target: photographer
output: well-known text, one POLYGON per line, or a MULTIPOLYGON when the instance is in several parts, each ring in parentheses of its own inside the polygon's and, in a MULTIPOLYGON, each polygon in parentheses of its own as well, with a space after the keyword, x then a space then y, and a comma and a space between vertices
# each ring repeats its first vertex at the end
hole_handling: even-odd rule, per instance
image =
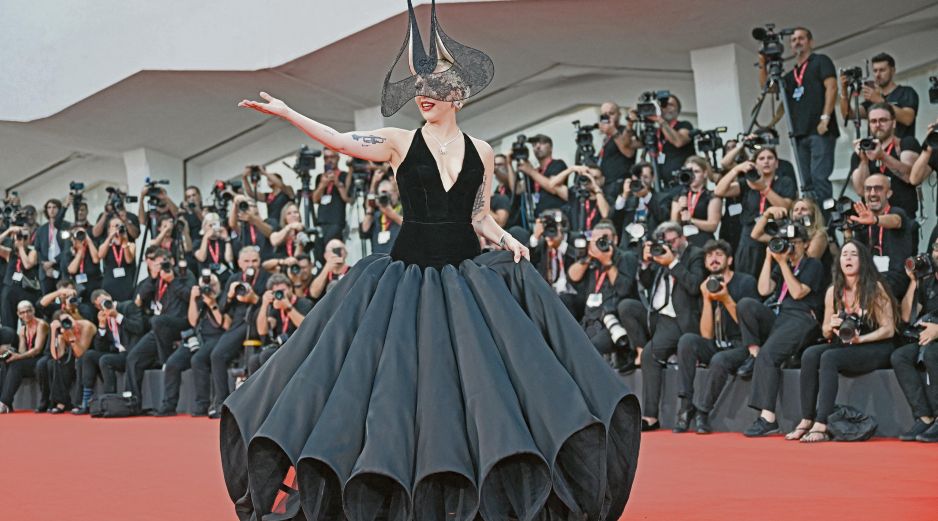
POLYGON ((36 376, 35 371, 36 365, 45 347, 49 331, 49 327, 46 322, 36 317, 35 310, 33 304, 27 301, 20 301, 17 306, 17 315, 23 324, 16 338, 16 347, 9 343, 12 339, 7 338, 0 341, 0 373, 0 390, 0 414, 12 412, 13 401, 24 377, 31 376, 36 376))
POLYGON ((188 230, 190 234, 190 239, 193 243, 199 239, 198 231, 202 229, 202 223, 204 222, 205 210, 203 207, 201 190, 195 186, 190 186, 186 188, 184 195, 184 202, 180 208, 182 212, 182 217, 186 220, 188 230))
POLYGON ((573 246, 567 242, 568 221, 564 213, 559 210, 549 210, 536 219, 530 241, 531 262, 537 270, 553 288, 573 316, 578 320, 582 319, 584 302, 578 295, 567 275, 567 267, 573 266, 576 261, 576 253, 573 246))
POLYGON ((744 273, 735 273, 732 268, 733 259, 731 244, 722 240, 711 240, 704 245, 704 262, 709 276, 700 286, 703 304, 700 319, 700 333, 685 333, 679 338, 677 353, 681 384, 678 395, 682 400, 673 432, 678 433, 686 432, 690 427, 690 423, 696 417, 695 429, 698 434, 707 434, 712 432, 709 421, 709 416, 729 376, 736 373, 737 369, 748 356, 748 351, 743 343, 737 315, 737 303, 744 298, 758 299, 756 278, 744 273), (698 400, 694 400, 694 381, 698 362, 709 366, 709 377, 703 386, 704 394, 698 400))
MULTIPOLYGON (((140 236, 140 218, 136 214, 127 212, 124 202, 125 199, 131 199, 116 189, 108 188, 109 196, 105 206, 104 212, 101 213, 93 227, 92 234, 94 239, 99 240, 106 235, 104 233, 110 233, 113 219, 118 219, 119 223, 123 225, 130 240, 134 241, 140 236)), ((141 212, 145 204, 141 202, 140 206, 141 212)))
POLYGON ((902 208, 909 217, 915 218, 918 210, 918 196, 916 187, 911 181, 912 166, 918 157, 921 148, 915 137, 907 137, 900 140, 894 133, 896 127, 895 112, 890 104, 875 104, 870 107, 868 115, 870 132, 872 137, 854 141, 854 152, 851 158, 851 180, 855 191, 859 194, 863 193, 864 182, 872 174, 883 174, 891 180, 892 194, 889 200, 890 204, 902 208))
POLYGON ((219 214, 212 212, 204 213, 204 218, 201 224, 201 237, 194 253, 194 257, 198 264, 199 271, 208 269, 219 278, 223 284, 231 273, 231 267, 233 263, 233 251, 227 228, 221 224, 219 214))
MULTIPOLYGON (((589 231, 602 219, 606 219, 610 213, 610 207, 603 192, 604 179, 600 169, 583 165, 578 165, 568 168, 549 179, 548 183, 551 189, 562 199, 567 201, 568 212, 572 215, 582 217, 583 229, 578 231, 589 231), (574 187, 567 187, 567 178, 575 173, 574 187), (571 191, 580 196, 570 199, 571 191), (578 207, 575 202, 582 199, 582 205, 578 207), (582 198, 585 192, 586 197, 582 198)), ((573 228, 579 228, 580 222, 575 222, 573 228)))
MULTIPOLYGON (((915 127, 919 101, 918 96, 914 89, 908 86, 897 85, 894 81, 896 70, 895 61, 893 57, 885 53, 879 53, 871 59, 873 80, 865 81, 859 91, 854 91, 852 96, 862 96, 863 100, 860 105, 859 118, 867 118, 870 107, 874 104, 888 103, 894 108, 896 119, 896 126, 895 133, 898 138, 915 137, 915 127)), ((840 78, 840 108, 845 120, 850 120, 856 117, 848 91, 848 84, 850 80, 842 68, 840 78)))
POLYGON ((347 250, 344 243, 337 239, 332 239, 326 246, 324 255, 325 262, 321 269, 310 285, 310 297, 316 301, 322 298, 328 290, 346 274, 350 268, 346 262, 347 254, 347 250))
POLYGON ((268 279, 268 273, 260 269, 261 265, 260 253, 256 247, 246 246, 239 251, 237 263, 240 271, 230 277, 218 303, 221 313, 230 317, 227 330, 218 340, 210 351, 200 352, 190 360, 197 387, 204 398, 204 391, 211 385, 214 389, 214 396, 207 413, 210 418, 220 418, 220 407, 229 394, 228 379, 228 364, 240 354, 247 339, 253 311, 260 299, 257 295, 262 293, 268 279))
POLYGON ((173 256, 182 259, 187 254, 192 251, 192 243, 187 221, 183 218, 176 218, 168 214, 162 214, 158 220, 158 234, 152 239, 152 243, 157 245, 166 250, 171 252, 173 256))
POLYGON ((722 200, 707 189, 707 184, 712 174, 711 166, 707 160, 698 156, 690 156, 679 174, 689 178, 689 183, 682 183, 671 204, 670 220, 681 223, 684 228, 684 234, 694 246, 701 247, 712 239, 719 225, 722 212, 722 200))
MULTIPOLYGON (((922 145, 922 150, 912 167, 910 174, 910 183, 917 186, 923 183, 934 171, 938 171, 938 153, 935 152, 938 147, 938 120, 927 127, 927 133, 922 145)), ((932 244, 938 236, 938 226, 936 226, 930 234, 929 244, 932 244)))
POLYGON ((516 175, 506 154, 496 154, 494 160, 494 176, 496 184, 495 191, 490 201, 490 207, 495 208, 508 208, 508 218, 502 226, 506 230, 510 227, 521 226, 521 198, 522 186, 518 185, 516 175))
POLYGON ((171 199, 165 189, 156 184, 168 184, 168 181, 148 181, 144 185, 139 196, 139 203, 137 217, 140 223, 147 223, 149 218, 149 223, 152 229, 158 229, 159 222, 166 216, 171 216, 174 220, 179 214, 179 209, 171 199))
POLYGON ((272 227, 260 217, 256 203, 243 195, 236 195, 233 201, 233 207, 234 211, 230 212, 228 226, 231 233, 231 237, 234 242, 232 246, 235 251, 239 251, 248 246, 253 246, 257 248, 262 258, 266 259, 272 256, 272 250, 269 242, 269 238, 273 231, 272 227))
POLYGON ((116 216, 109 219, 107 235, 98 247, 97 254, 103 265, 103 276, 102 287, 117 301, 131 300, 133 296, 136 277, 136 247, 125 221, 116 216))
POLYGON ((95 326, 89 321, 83 319, 76 314, 72 315, 63 310, 56 312, 50 325, 50 351, 51 359, 48 364, 50 399, 53 406, 48 412, 52 414, 60 414, 71 408, 72 400, 71 392, 75 377, 75 368, 91 345, 95 330, 95 326))
MULTIPOLYGON (((797 62, 793 69, 784 75, 785 93, 791 113, 791 131, 795 138, 802 176, 807 186, 803 187, 804 191, 812 190, 815 200, 822 201, 832 197, 833 191, 829 178, 833 170, 836 139, 839 135, 839 126, 833 121, 837 91, 836 70, 829 56, 813 53, 814 42, 812 33, 807 28, 797 27, 790 38, 790 46, 797 62)), ((765 55, 760 54, 760 84, 765 84, 767 75, 765 55)))
POLYGON ((611 355, 614 369, 621 371, 634 370, 624 330, 620 323, 624 318, 616 307, 625 299, 636 295, 634 275, 637 269, 635 258, 621 253, 617 246, 618 241, 613 224, 605 220, 598 223, 591 234, 585 254, 569 265, 567 276, 577 289, 576 306, 583 310, 580 323, 599 353, 611 355))
POLYGON ((32 245, 34 236, 27 227, 17 226, 12 226, 0 234, 0 257, 6 261, 6 268, 3 280, 3 288, 0 294, 0 305, 2 309, 0 316, 0 324, 16 324, 16 303, 24 300, 34 303, 41 297, 39 277, 39 256, 37 251, 32 245), (11 246, 6 246, 7 240, 12 238, 11 246))
POLYGON ((840 372, 855 376, 889 367, 897 321, 895 299, 889 294, 884 282, 877 271, 868 249, 854 240, 842 245, 838 268, 834 269, 834 283, 826 292, 822 334, 829 342, 810 347, 801 355, 800 388, 802 419, 796 428, 786 436, 786 440, 799 440, 806 443, 829 441, 831 437, 827 429, 828 418, 834 411, 840 372))
MULTIPOLYGON (((632 224, 642 225, 643 230, 654 230, 658 224, 667 220, 667 214, 658 194, 654 191, 655 181, 653 168, 651 164, 643 162, 635 164, 631 169, 629 178, 623 183, 622 192, 616 199, 614 203, 613 223, 621 231, 620 235, 624 239, 632 236, 628 233, 632 224)), ((644 235, 644 231, 638 236, 644 235)))
POLYGON ((159 249, 154 252, 152 262, 147 264, 151 275, 140 283, 134 301, 138 308, 152 310, 150 321, 151 330, 142 337, 129 351, 126 357, 126 390, 140 398, 145 370, 162 367, 172 353, 175 341, 179 340, 182 331, 187 328, 186 309, 191 284, 187 277, 188 271, 175 267, 175 260, 167 251, 159 249))
POLYGON ((360 225, 360 238, 371 240, 371 253, 390 253, 403 222, 402 210, 396 185, 391 179, 384 179, 378 185, 378 192, 377 197, 367 196, 365 203, 365 216, 360 225), (376 210, 378 214, 377 220, 375 216, 376 210))
POLYGON ((277 274, 269 278, 266 285, 267 290, 263 294, 256 318, 257 333, 263 339, 268 340, 260 352, 252 354, 248 360, 248 374, 252 375, 264 364, 301 324, 306 315, 313 308, 313 301, 295 296, 292 292, 292 285, 287 277, 277 274))
POLYGON ((750 354, 736 372, 742 378, 752 377, 753 385, 749 406, 760 411, 760 415, 743 434, 748 437, 758 437, 778 432, 775 411, 781 376, 781 365, 802 348, 815 340, 819 332, 816 314, 820 307, 823 275, 823 268, 819 260, 805 256, 808 238, 807 230, 801 224, 793 224, 794 237, 782 239, 777 253, 768 247, 756 287, 762 297, 772 297, 769 306, 757 299, 745 298, 737 303, 737 317, 743 341, 750 354))
MULTIPOLYGON (((803 197, 795 200, 788 211, 782 207, 771 207, 765 211, 753 227, 751 235, 752 239, 766 245, 775 237, 766 230, 777 232, 780 226, 784 226, 786 222, 799 223, 805 227, 809 237, 806 255, 822 262, 824 276, 821 287, 827 287, 831 281, 830 273, 833 261, 832 247, 823 215, 820 209, 812 199, 803 197)), ((836 254, 836 243, 833 250, 836 254)))
POLYGON ((661 115, 652 115, 647 118, 657 127, 656 136, 657 150, 650 151, 652 156, 657 163, 661 181, 663 186, 670 186, 673 172, 681 168, 689 157, 694 155, 696 151, 694 142, 690 135, 693 126, 690 122, 677 119, 681 111, 682 105, 678 97, 672 94, 665 100, 660 100, 661 115))
POLYGON ((793 180, 777 177, 778 159, 776 150, 772 148, 761 148, 755 156, 754 162, 748 161, 735 167, 722 177, 716 186, 714 192, 717 197, 726 198, 740 197, 742 206, 740 216, 743 227, 739 243, 736 248, 736 271, 755 275, 764 257, 764 247, 752 238, 752 230, 756 221, 771 206, 789 207, 798 192, 793 180))
POLYGON ((301 253, 294 257, 290 257, 281 259, 269 259, 262 264, 264 270, 271 274, 278 273, 284 274, 291 282, 293 294, 302 297, 309 298, 310 284, 312 280, 312 272, 313 266, 309 254, 301 253))
POLYGON ((619 315, 634 349, 639 354, 643 371, 643 408, 642 431, 659 430, 658 409, 663 383, 664 370, 669 357, 676 353, 679 339, 684 333, 699 333, 701 307, 700 296, 700 286, 705 277, 704 255, 700 249, 689 244, 687 238, 683 236, 681 225, 672 221, 668 221, 659 225, 654 232, 652 240, 644 242, 638 279, 643 289, 648 291, 648 307, 638 300, 632 299, 622 301, 618 307, 619 315))
POLYGON ((315 180, 315 188, 312 193, 312 202, 318 205, 316 213, 316 222, 322 231, 322 236, 318 238, 317 247, 315 254, 317 259, 322 260, 324 249, 322 245, 335 238, 343 239, 347 225, 346 207, 352 200, 350 193, 353 176, 344 171, 340 171, 338 165, 341 156, 337 151, 326 148, 323 151, 323 173, 318 175, 315 180))
POLYGON ((904 260, 917 252, 916 224, 901 208, 892 206, 886 202, 891 195, 890 182, 886 176, 877 174, 868 177, 863 185, 864 203, 854 203, 855 214, 849 220, 856 225, 844 231, 845 240, 856 239, 870 249, 877 271, 882 274, 893 296, 905 294, 908 281, 904 271, 904 260))
MULTIPOLYGON (((762 148, 772 148, 777 150, 779 143, 779 134, 773 127, 759 127, 740 141, 727 141, 736 145, 724 148, 724 154, 720 161, 723 172, 727 172, 736 166, 747 161, 750 155, 757 155, 762 148)), ((778 157, 778 163, 775 174, 780 178, 789 178, 792 184, 796 184, 796 176, 794 165, 786 159, 778 157)), ((718 178, 713 181, 718 183, 718 178)))
POLYGON ((528 143, 532 144, 534 155, 538 162, 538 168, 535 169, 529 161, 523 160, 518 163, 518 169, 534 183, 531 187, 531 196, 535 207, 534 214, 539 216, 544 210, 562 208, 566 202, 557 193, 557 187, 549 187, 549 179, 563 171, 568 167, 562 159, 553 159, 552 154, 552 139, 546 135, 538 134, 528 139, 528 143))
POLYGON ((622 184, 627 177, 631 168, 635 163, 637 150, 641 145, 640 140, 636 139, 634 128, 634 120, 628 119, 625 126, 620 124, 621 116, 621 109, 616 103, 609 101, 601 104, 600 111, 599 130, 603 137, 603 143, 599 152, 599 163, 605 183, 605 188, 604 192, 607 199, 614 199, 622 190, 622 184))
POLYGON ((293 200, 295 195, 292 187, 285 183, 279 174, 267 171, 263 166, 252 165, 245 167, 241 175, 242 185, 246 196, 258 200, 262 200, 266 203, 267 211, 267 218, 272 222, 280 221, 280 215, 283 208, 287 203, 293 200), (258 193, 257 189, 261 176, 264 176, 271 191, 267 193, 258 193))
POLYGON ((901 321, 909 326, 901 339, 904 344, 891 354, 891 363, 899 384, 915 418, 914 426, 898 438, 902 441, 938 442, 938 428, 935 420, 938 415, 938 322, 938 274, 934 271, 938 263, 938 245, 933 241, 929 252, 919 257, 924 268, 920 273, 916 266, 918 258, 905 265, 910 284, 901 302, 901 321), (926 379, 921 376, 922 368, 926 374, 926 379))
POLYGON ((59 256, 65 247, 64 240, 60 235, 60 231, 69 228, 70 224, 64 221, 66 210, 58 199, 49 199, 44 206, 44 215, 48 221, 37 229, 35 243, 41 265, 39 273, 40 277, 41 288, 44 293, 52 291, 59 276, 59 256))
POLYGON ((271 244, 274 249, 274 258, 281 259, 294 256, 304 252, 309 252, 313 247, 315 238, 306 233, 306 229, 303 224, 299 209, 295 203, 289 202, 282 208, 278 231, 273 231, 270 237, 271 244))
POLYGON ((96 290, 101 288, 103 279, 99 263, 98 250, 84 228, 72 228, 69 234, 70 240, 70 248, 64 252, 61 259, 63 271, 74 280, 80 297, 87 299, 96 290))
POLYGON ((56 289, 50 293, 43 295, 39 300, 37 304, 37 313, 40 317, 50 320, 55 311, 62 309, 67 311, 72 314, 76 313, 88 320, 92 320, 96 313, 93 305, 79 298, 77 289, 73 280, 67 278, 59 280, 56 284, 56 289))
MULTIPOLYGON (((162 405, 150 414, 154 416, 175 416, 178 405, 182 380, 182 372, 190 368, 194 357, 200 356, 209 361, 213 349, 231 323, 231 316, 222 313, 217 298, 221 290, 221 283, 214 273, 202 273, 198 284, 193 285, 190 291, 187 309, 187 329, 182 332, 182 343, 167 359, 164 368, 164 388, 162 405)), ((195 402, 195 409, 190 413, 194 416, 206 416, 210 402, 210 380, 200 379, 196 381, 195 402)))

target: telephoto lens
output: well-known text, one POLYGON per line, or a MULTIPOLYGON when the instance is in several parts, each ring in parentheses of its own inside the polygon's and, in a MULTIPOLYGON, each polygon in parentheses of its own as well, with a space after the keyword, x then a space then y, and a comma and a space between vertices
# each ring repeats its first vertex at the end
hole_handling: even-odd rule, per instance
POLYGON ((238 283, 236 287, 235 288, 235 295, 238 296, 243 296, 247 295, 248 291, 248 287, 246 284, 242 283, 238 283))
POLYGON ((204 285, 200 285, 200 293, 204 296, 211 296, 213 293, 212 287, 209 285, 202 284, 204 285))
POLYGON ((74 327, 74 322, 71 317, 66 315, 60 319, 61 328, 64 330, 70 330, 74 327))
POLYGON ((843 313, 841 314, 842 322, 838 330, 838 335, 842 343, 848 343, 855 339, 858 334, 858 330, 860 325, 860 318, 858 315, 851 313, 847 314, 843 313))
POLYGON ((877 145, 873 138, 864 138, 859 141, 858 146, 860 150, 869 151, 875 150, 877 145))
POLYGON ((289 273, 293 275, 299 275, 301 272, 301 268, 299 265, 295 264, 289 267, 289 273))
POLYGON ((598 237, 595 244, 598 249, 603 252, 609 252, 612 248, 612 244, 608 236, 604 235, 599 237, 598 237))
POLYGON ((723 275, 711 275, 706 282, 706 289, 711 293, 716 293, 720 291, 723 286, 724 280, 723 275))
POLYGON ((78 241, 83 241, 87 238, 87 233, 82 229, 78 229, 80 230, 76 230, 73 236, 78 241))
POLYGON ((67 303, 70 305, 78 305, 80 301, 79 297, 77 296, 71 296, 67 299, 67 303))
POLYGON ((792 249, 792 245, 788 239, 783 237, 773 237, 769 242, 768 246, 770 251, 777 254, 783 253, 792 249))
POLYGON ((118 234, 122 235, 126 235, 127 234, 127 230, 125 225, 123 224, 119 224, 117 228, 118 234))
POLYGON ((241 212, 248 212, 250 208, 250 206, 248 202, 244 201, 240 201, 238 204, 238 211, 241 212))

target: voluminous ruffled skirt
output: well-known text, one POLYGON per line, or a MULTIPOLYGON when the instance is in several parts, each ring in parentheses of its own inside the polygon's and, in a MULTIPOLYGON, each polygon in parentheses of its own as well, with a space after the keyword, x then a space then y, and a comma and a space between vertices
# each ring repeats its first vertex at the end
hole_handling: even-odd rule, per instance
POLYGON ((529 262, 514 263, 508 252, 491 252, 439 270, 403 264, 384 255, 372 255, 359 262, 311 311, 299 329, 257 373, 247 380, 224 404, 221 425, 221 457, 228 490, 241 520, 478 520, 528 520, 617 519, 626 505, 636 469, 639 448, 640 414, 637 399, 601 358, 569 312, 529 262))

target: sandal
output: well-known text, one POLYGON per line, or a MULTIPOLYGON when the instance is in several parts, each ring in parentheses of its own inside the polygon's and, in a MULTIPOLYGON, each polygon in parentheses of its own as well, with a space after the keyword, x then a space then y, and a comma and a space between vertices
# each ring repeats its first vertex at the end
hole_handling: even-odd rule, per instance
MULTIPOLYGON (((797 427, 792 431, 790 433, 786 434, 785 439, 789 441, 797 441, 802 439, 805 435, 809 433, 811 428, 813 425, 806 427, 797 427)), ((815 432, 820 432, 819 430, 815 432)))
POLYGON ((811 430, 799 440, 802 443, 814 443, 827 442, 833 440, 828 430, 822 431, 811 430))

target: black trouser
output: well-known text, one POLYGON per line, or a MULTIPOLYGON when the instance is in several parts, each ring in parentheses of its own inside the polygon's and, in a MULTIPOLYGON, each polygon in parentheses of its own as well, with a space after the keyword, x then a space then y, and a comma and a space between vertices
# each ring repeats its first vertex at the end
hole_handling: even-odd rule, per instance
POLYGON ((140 398, 143 379, 146 370, 158 368, 167 361, 172 352, 172 343, 180 338, 182 330, 189 326, 186 319, 175 317, 157 316, 151 319, 152 330, 143 336, 129 353, 126 360, 126 389, 140 398))
POLYGON ((633 347, 643 347, 642 357, 643 415, 650 418, 658 418, 659 404, 664 378, 665 364, 670 356, 676 353, 679 339, 683 333, 676 319, 668 316, 655 313, 651 314, 651 332, 646 325, 646 309, 638 300, 626 299, 619 303, 617 310, 621 323, 626 330, 633 347))
POLYGON ((932 342, 924 346, 914 343, 903 346, 895 350, 891 355, 891 363, 898 381, 915 417, 933 417, 938 416, 938 342, 932 342), (928 381, 926 385, 916 365, 919 355, 920 349, 922 349, 923 360, 928 381))
POLYGON ((14 399, 24 377, 35 376, 35 368, 38 361, 38 357, 31 357, 3 364, 2 373, 2 392, 0 392, 0 401, 12 409, 14 399))
POLYGON ((678 368, 680 375, 681 385, 678 396, 685 400, 685 405, 692 404, 698 409, 704 412, 711 412, 714 405, 730 375, 735 372, 742 363, 748 356, 748 349, 742 346, 740 340, 734 341, 732 346, 724 349, 718 348, 715 341, 693 333, 687 333, 681 336, 678 345, 678 368), (698 362, 709 365, 709 377, 703 389, 703 396, 698 400, 694 400, 694 383, 696 372, 696 366, 698 362))
POLYGON ((581 297, 576 293, 563 293, 558 295, 560 299, 574 317, 579 322, 582 318, 584 313, 585 299, 581 297))
POLYGON ((276 353, 278 348, 272 347, 265 347, 258 352, 253 354, 248 358, 247 367, 249 376, 252 375, 276 353))
POLYGON ((77 360, 72 355, 68 354, 57 361, 54 359, 49 362, 50 396, 50 400, 52 404, 64 404, 68 409, 72 404, 72 399, 71 392, 75 377, 75 365, 77 360))
POLYGON ((110 353, 102 355, 99 361, 99 369, 101 373, 103 384, 103 392, 106 394, 112 394, 117 392, 117 380, 116 371, 125 371, 129 351, 125 351, 118 353, 110 353))
POLYGON ((195 386, 195 404, 196 412, 204 413, 208 410, 211 404, 211 390, 212 386, 211 367, 211 357, 217 343, 221 336, 203 337, 203 344, 199 350, 191 356, 190 363, 193 373, 193 378, 195 386))
POLYGON ((35 378, 39 384, 40 390, 38 409, 43 410, 47 409, 49 405, 50 387, 50 372, 49 365, 52 359, 48 352, 44 352, 38 359, 34 371, 35 378))
POLYGON ((803 346, 817 338, 818 326, 816 319, 807 312, 784 310, 776 316, 772 310, 757 300, 750 298, 743 298, 737 305, 737 315, 742 334, 743 346, 760 345, 753 375, 753 388, 749 406, 759 410, 775 411, 781 376, 781 365, 803 346))
POLYGON ((196 401, 197 407, 201 408, 207 399, 210 387, 214 389, 214 398, 210 403, 217 409, 229 394, 227 369, 230 362, 237 357, 242 350, 247 331, 247 325, 242 323, 226 332, 212 346, 203 346, 192 359, 191 363, 196 382, 196 401))
POLYGON ((101 358, 110 353, 93 349, 85 352, 83 356, 77 362, 77 367, 78 377, 82 387, 93 389, 99 372, 99 366, 101 358))
MULTIPOLYGON (((194 353, 187 346, 182 345, 174 351, 166 361, 164 369, 164 387, 163 402, 161 406, 161 411, 175 411, 178 405, 183 372, 192 366, 194 357, 204 349, 208 343, 213 347, 221 335, 204 336, 200 339, 203 345, 194 353)), ((201 409, 208 407, 208 392, 205 393, 204 403, 200 403, 198 390, 197 393, 196 406, 201 409)))
POLYGON ((833 413, 839 382, 839 373, 843 372, 852 375, 857 375, 871 372, 877 369, 887 368, 894 345, 891 339, 885 341, 860 344, 846 345, 839 343, 814 345, 805 350, 801 357, 802 365, 800 372, 800 387, 802 418, 827 424, 828 416, 833 413))

